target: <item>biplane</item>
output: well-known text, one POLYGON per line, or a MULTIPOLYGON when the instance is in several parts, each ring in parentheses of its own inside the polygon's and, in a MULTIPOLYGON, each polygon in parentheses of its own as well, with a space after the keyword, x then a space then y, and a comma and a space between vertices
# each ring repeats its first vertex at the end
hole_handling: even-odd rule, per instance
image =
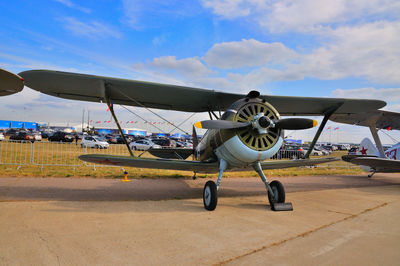
POLYGON ((253 169, 257 172, 266 187, 269 202, 272 210, 292 210, 292 203, 285 203, 285 191, 283 185, 277 180, 269 182, 264 174, 262 169, 272 169, 314 165, 338 160, 335 158, 310 159, 309 156, 329 118, 334 114, 355 114, 374 111, 386 105, 384 101, 377 100, 300 97, 261 95, 256 91, 251 91, 246 95, 196 88, 116 78, 46 70, 32 70, 19 73, 24 79, 26 86, 46 94, 67 99, 106 103, 109 107, 122 136, 123 135, 113 108, 114 104, 189 112, 208 112, 211 120, 201 121, 194 124, 198 127, 208 130, 198 144, 194 135, 193 161, 165 158, 136 158, 129 149, 131 156, 94 155, 88 154, 80 156, 81 160, 101 164, 146 168, 168 169, 218 173, 217 182, 211 181, 206 182, 203 191, 203 201, 205 209, 210 211, 216 208, 218 200, 217 194, 224 171, 253 169), (310 128, 317 125, 315 120, 304 118, 281 118, 281 116, 323 116, 323 119, 312 142, 311 146, 304 159, 288 160, 266 160, 276 154, 283 143, 285 130, 298 130, 310 128))
POLYGON ((391 173, 400 172, 400 142, 394 145, 385 151, 378 134, 378 130, 400 130, 400 113, 378 110, 363 113, 353 114, 334 114, 330 119, 336 122, 368 127, 370 130, 375 142, 376 146, 367 138, 363 139, 357 154, 351 155, 346 155, 342 156, 342 159, 353 164, 360 165, 362 169, 370 173, 367 177, 372 177, 376 172, 391 173))

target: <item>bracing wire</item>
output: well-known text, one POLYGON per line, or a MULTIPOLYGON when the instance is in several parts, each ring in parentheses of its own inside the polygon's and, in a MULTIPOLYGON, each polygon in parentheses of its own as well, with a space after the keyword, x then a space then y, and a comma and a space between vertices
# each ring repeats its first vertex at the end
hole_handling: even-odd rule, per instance
POLYGON ((169 124, 185 133, 189 135, 189 133, 179 127, 174 125, 174 124, 170 122, 166 119, 164 118, 160 115, 153 111, 152 110, 141 103, 133 98, 129 96, 117 88, 115 87, 112 88, 115 89, 124 96, 133 101, 141 107, 145 108, 147 110, 155 115, 169 124))
POLYGON ((395 144, 399 142, 399 141, 391 136, 386 132, 382 130, 380 130, 380 131, 390 138, 395 144))

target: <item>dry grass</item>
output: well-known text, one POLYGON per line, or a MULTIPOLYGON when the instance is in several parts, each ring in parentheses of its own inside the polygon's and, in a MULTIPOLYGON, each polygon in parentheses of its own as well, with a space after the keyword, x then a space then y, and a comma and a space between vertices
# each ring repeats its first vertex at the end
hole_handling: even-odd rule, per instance
MULTIPOLYGON (((32 145, 29 143, 14 143, 0 142, 0 175, 2 177, 83 177, 106 178, 123 178, 123 168, 98 165, 88 165, 78 159, 79 155, 87 153, 109 154, 122 155, 128 155, 125 145, 110 145, 110 149, 106 150, 90 149, 83 149, 78 145, 38 142, 32 145)), ((266 176, 295 176, 318 175, 337 175, 342 174, 349 175, 362 173, 362 170, 342 161, 337 161, 311 168, 307 167, 270 170, 265 171, 266 176)), ((193 172, 184 171, 131 168, 125 168, 129 173, 129 178, 192 178, 193 172)), ((243 172, 228 172, 223 175, 226 177, 257 177, 258 175, 253 171, 245 171, 243 172)), ((197 178, 215 178, 218 174, 202 174, 198 173, 197 178)), ((346 152, 335 152, 332 156, 339 157, 346 152)), ((152 157, 150 154, 146 153, 142 157, 152 157)), ((134 152, 137 157, 142 152, 134 152)))

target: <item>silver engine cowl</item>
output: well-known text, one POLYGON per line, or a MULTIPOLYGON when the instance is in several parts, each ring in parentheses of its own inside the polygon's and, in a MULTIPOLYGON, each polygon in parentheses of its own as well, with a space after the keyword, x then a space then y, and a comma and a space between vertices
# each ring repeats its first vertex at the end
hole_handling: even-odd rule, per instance
MULTIPOLYGON (((236 129, 235 136, 226 141, 214 151, 219 159, 224 159, 230 166, 237 167, 249 165, 259 161, 266 160, 276 154, 283 143, 283 131, 272 127, 267 129, 264 134, 260 134, 259 130, 255 127, 250 126, 244 128, 236 129)), ((239 122, 253 122, 261 113, 268 117, 271 121, 280 119, 280 116, 277 110, 271 105, 263 100, 259 99, 245 102, 237 109, 232 121, 239 122)))

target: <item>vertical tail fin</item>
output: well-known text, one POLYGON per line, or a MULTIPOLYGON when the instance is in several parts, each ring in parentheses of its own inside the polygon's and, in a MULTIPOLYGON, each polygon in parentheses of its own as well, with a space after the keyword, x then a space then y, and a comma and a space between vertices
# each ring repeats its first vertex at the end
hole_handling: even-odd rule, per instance
POLYGON ((379 152, 375 145, 374 145, 370 139, 366 138, 364 138, 361 142, 360 147, 358 151, 358 154, 365 155, 374 155, 379 157, 379 152))

